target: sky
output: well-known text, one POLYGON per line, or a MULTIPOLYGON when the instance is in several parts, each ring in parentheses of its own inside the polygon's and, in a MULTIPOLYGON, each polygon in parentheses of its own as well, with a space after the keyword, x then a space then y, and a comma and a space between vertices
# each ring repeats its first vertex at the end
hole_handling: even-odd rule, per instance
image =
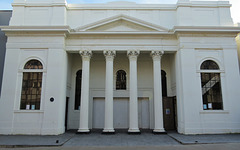
MULTIPOLYGON (((232 5, 231 12, 234 23, 240 23, 240 0, 229 0, 232 5)), ((135 2, 139 3, 154 4, 174 4, 178 1, 176 0, 124 0, 127 1, 135 2)), ((118 0, 67 0, 67 3, 72 3, 70 4, 79 3, 104 3, 112 1, 120 1, 118 0)), ((14 1, 12 0, 0 0, 0 10, 8 10, 12 9, 11 4, 14 1)), ((225 1, 223 0, 209 0, 212 1, 225 1)), ((199 0, 202 1, 207 1, 205 0, 199 0)))

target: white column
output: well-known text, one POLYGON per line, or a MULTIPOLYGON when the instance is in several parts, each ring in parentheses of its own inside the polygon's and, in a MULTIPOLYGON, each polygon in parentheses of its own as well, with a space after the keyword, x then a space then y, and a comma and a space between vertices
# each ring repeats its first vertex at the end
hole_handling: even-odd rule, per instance
POLYGON ((103 132, 106 133, 113 133, 115 132, 113 126, 113 61, 116 54, 116 52, 114 51, 106 51, 102 52, 104 53, 106 60, 106 73, 105 90, 105 121, 104 128, 103 132))
POLYGON ((133 133, 140 132, 139 128, 138 127, 138 96, 137 79, 137 58, 140 52, 138 51, 128 51, 127 54, 129 58, 130 70, 130 99, 129 103, 130 107, 129 120, 129 129, 128 131, 129 133, 133 133))
POLYGON ((154 128, 153 132, 158 133, 160 133, 165 132, 163 124, 163 117, 162 100, 162 91, 161 74, 161 58, 164 53, 163 51, 152 51, 151 56, 152 54, 153 63, 153 67, 154 85, 154 123, 154 128))
POLYGON ((86 133, 90 132, 88 124, 89 120, 89 84, 90 66, 90 61, 92 54, 92 52, 90 51, 81 51, 79 52, 82 57, 82 80, 81 97, 81 101, 80 116, 80 120, 78 132, 82 133, 86 133))

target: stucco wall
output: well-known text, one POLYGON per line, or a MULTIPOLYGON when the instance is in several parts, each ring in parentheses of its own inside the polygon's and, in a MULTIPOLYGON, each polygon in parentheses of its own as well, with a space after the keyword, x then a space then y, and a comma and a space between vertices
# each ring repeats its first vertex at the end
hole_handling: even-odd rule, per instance
MULTIPOLYGON (((233 26, 230 14, 230 4, 224 1, 212 2, 200 2, 185 0, 179 0, 176 5, 144 5, 125 2, 118 2, 103 4, 82 5, 74 4, 67 5, 64 0, 44 0, 40 2, 36 0, 14 0, 13 7, 13 16, 9 26, 4 30, 9 36, 4 70, 2 95, 0 102, 0 134, 60 134, 64 132, 64 119, 66 96, 69 96, 69 128, 78 128, 79 118, 79 110, 73 110, 75 94, 75 74, 82 66, 79 50, 91 50, 93 54, 90 67, 89 99, 84 99, 89 101, 89 128, 92 127, 93 98, 103 99, 105 95, 105 59, 102 52, 106 50, 117 50, 117 55, 114 60, 114 73, 119 69, 124 69, 129 75, 129 61, 126 55, 128 50, 139 50, 140 54, 138 58, 138 84, 138 97, 149 99, 150 115, 153 116, 153 72, 152 59, 149 55, 151 51, 165 51, 161 61, 163 70, 167 72, 167 80, 168 96, 177 96, 177 102, 178 132, 186 134, 217 133, 231 133, 240 132, 240 122, 239 118, 240 112, 238 108, 240 104, 239 99, 240 80, 235 38, 240 29, 233 26), (35 58, 44 63, 41 105, 41 109, 36 111, 28 110, 20 110, 23 65, 29 60, 35 58), (202 61, 207 59, 216 60, 220 67, 223 99, 223 110, 203 110, 202 96, 199 67, 202 61), (55 98, 53 102, 48 99, 55 98)), ((114 91, 114 97, 129 99, 129 88, 125 91, 114 91)), ((150 128, 153 128, 154 117, 150 117, 150 128)))
MULTIPOLYGON (((7 38, 4 33, 0 30, 0 96, 1 94, 2 83, 2 79, 4 64, 5 56, 6 46, 7 38)), ((10 11, 5 10, 7 11, 0 11, 0 26, 2 26, 9 25, 9 21, 12 14, 12 11, 8 10, 10 11)))

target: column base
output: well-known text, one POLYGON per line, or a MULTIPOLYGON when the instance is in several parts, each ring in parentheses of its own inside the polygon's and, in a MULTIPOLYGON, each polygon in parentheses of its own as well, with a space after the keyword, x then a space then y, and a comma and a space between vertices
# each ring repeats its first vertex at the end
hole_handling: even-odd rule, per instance
POLYGON ((153 132, 155 134, 166 134, 166 131, 163 129, 154 129, 153 132))
POLYGON ((115 134, 115 130, 113 129, 104 129, 102 132, 102 134, 115 134))
POLYGON ((77 134, 89 134, 90 132, 90 130, 88 129, 78 129, 77 134))
POLYGON ((138 128, 136 129, 130 129, 128 130, 128 134, 141 134, 140 130, 138 128))

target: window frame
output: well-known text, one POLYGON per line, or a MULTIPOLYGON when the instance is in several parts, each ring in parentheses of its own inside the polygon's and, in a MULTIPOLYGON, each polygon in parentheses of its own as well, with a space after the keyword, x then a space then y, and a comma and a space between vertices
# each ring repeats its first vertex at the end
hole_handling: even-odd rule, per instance
POLYGON ((17 87, 18 95, 18 101, 19 101, 15 106, 15 112, 42 112, 43 110, 43 106, 44 102, 43 101, 44 97, 43 93, 45 92, 45 88, 46 74, 46 69, 45 65, 41 59, 35 57, 31 57, 23 62, 19 68, 18 73, 17 87), (41 90, 40 105, 39 103, 40 108, 38 109, 31 109, 31 106, 30 109, 21 109, 22 95, 23 75, 25 72, 28 73, 32 72, 34 73, 38 73, 36 72, 42 73, 41 90), (35 60, 40 62, 42 66, 43 69, 24 69, 25 65, 31 60, 35 60))
POLYGON ((207 59, 203 60, 200 64, 199 69, 201 70, 198 70, 199 74, 201 94, 201 107, 202 111, 223 111, 225 109, 224 104, 225 104, 224 100, 224 96, 225 96, 223 88, 224 86, 224 78, 222 77, 224 73, 224 70, 220 69, 222 68, 218 61, 210 59, 207 59), (220 84, 221 88, 220 90, 221 94, 221 98, 222 108, 220 109, 208 109, 208 106, 207 109, 204 109, 204 102, 202 90, 202 73, 205 73, 212 74, 210 73, 219 74, 220 80, 220 84), (212 61, 218 65, 218 69, 201 69, 202 64, 207 61, 212 61))
POLYGON ((128 89, 128 83, 127 72, 123 69, 118 69, 115 74, 115 90, 118 91, 122 91, 120 90, 125 91, 128 89), (117 83, 118 79, 117 81, 118 73, 120 71, 124 71, 125 73, 125 77, 126 79, 125 84, 126 88, 124 89, 117 89, 117 83))

